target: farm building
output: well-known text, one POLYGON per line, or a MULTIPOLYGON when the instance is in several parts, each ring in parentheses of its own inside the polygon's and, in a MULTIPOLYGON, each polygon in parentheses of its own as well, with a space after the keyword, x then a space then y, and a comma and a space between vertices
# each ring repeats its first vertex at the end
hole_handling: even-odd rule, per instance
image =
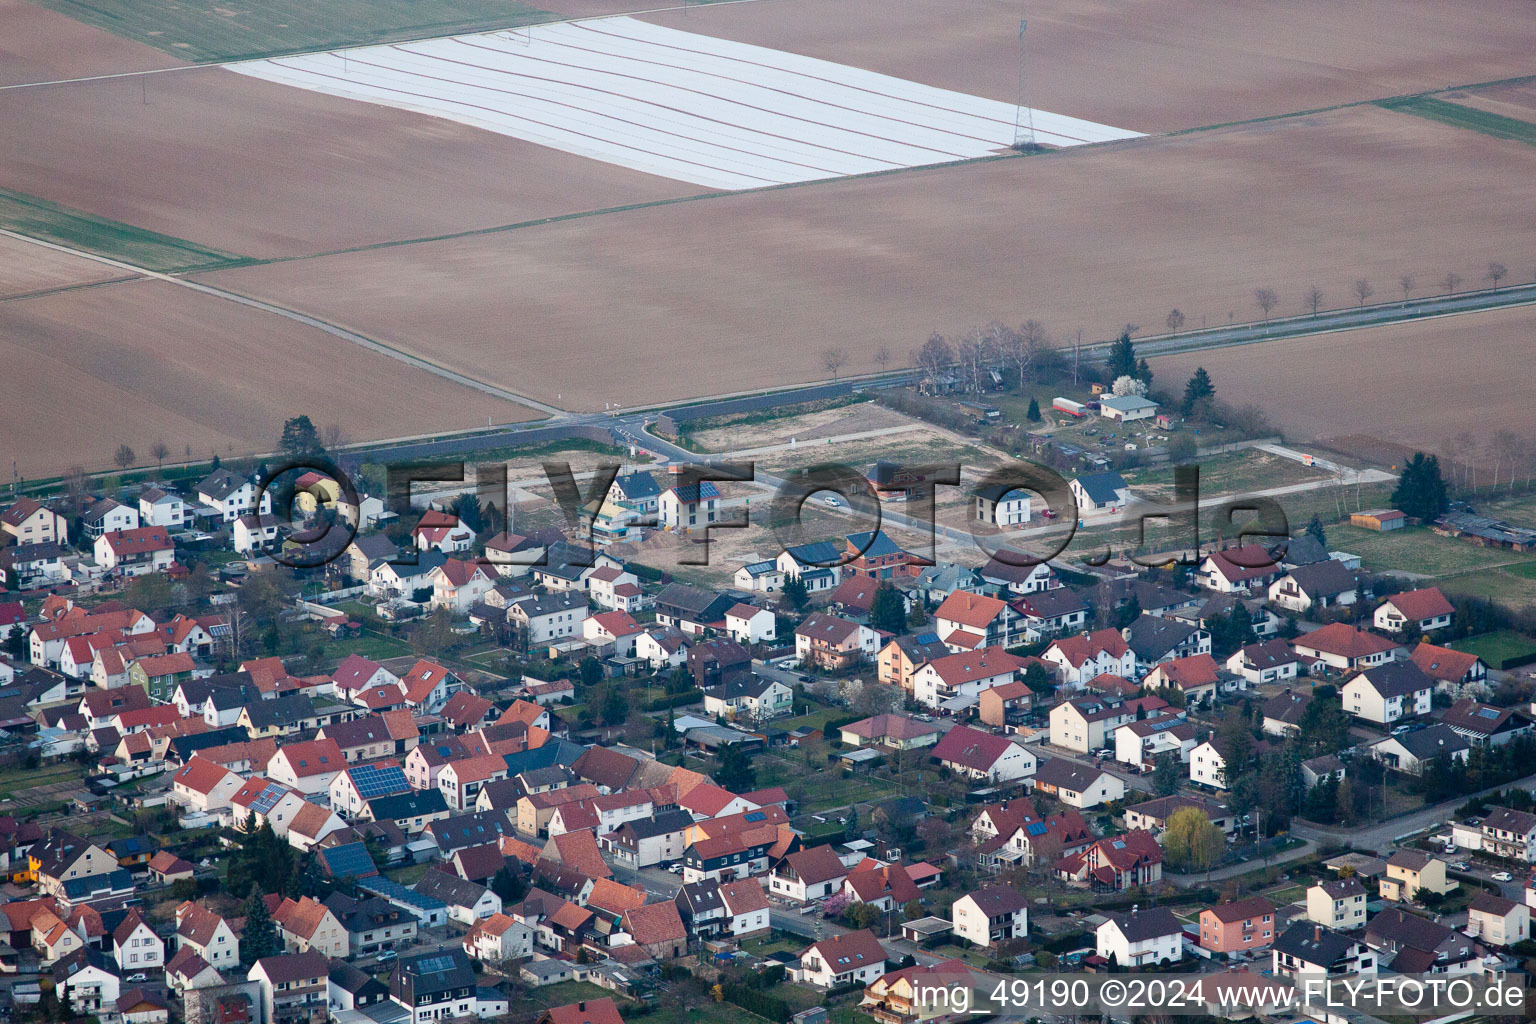
POLYGON ((1447 536, 1464 538, 1483 546, 1508 548, 1512 550, 1526 552, 1536 550, 1536 530, 1514 526, 1503 521, 1469 513, 1449 513, 1435 520, 1434 532, 1447 536))
POLYGON ((1105 419, 1121 422, 1126 422, 1153 418, 1158 407, 1157 403, 1142 396, 1126 395, 1103 398, 1100 404, 1100 416, 1105 419))
POLYGON ((1382 532, 1399 529, 1407 525, 1407 518, 1403 512, 1393 509, 1375 509, 1352 513, 1350 519, 1351 525, 1382 532))

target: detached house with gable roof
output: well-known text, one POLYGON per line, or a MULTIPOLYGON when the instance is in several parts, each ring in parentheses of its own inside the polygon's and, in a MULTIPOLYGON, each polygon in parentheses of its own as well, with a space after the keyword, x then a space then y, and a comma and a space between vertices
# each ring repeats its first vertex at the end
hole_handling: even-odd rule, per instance
POLYGON ((675 483, 660 494, 657 500, 657 519, 663 528, 683 532, 712 525, 716 522, 720 493, 713 483, 705 481, 691 484, 675 483))
POLYGON ((969 778, 997 784, 1019 781, 1035 774, 1038 762, 1036 755, 1031 750, 1004 737, 962 726, 955 726, 932 748, 930 756, 947 768, 969 778))
POLYGON ((833 670, 846 667, 862 659, 873 659, 878 652, 879 635, 870 627, 832 615, 818 612, 809 615, 795 631, 796 654, 802 664, 813 665, 833 670))
POLYGON ((1259 545, 1244 545, 1237 547, 1215 551, 1205 557, 1195 573, 1195 582, 1199 585, 1221 593, 1265 591, 1283 573, 1267 549, 1259 545))
POLYGON ((872 930, 860 930, 829 937, 810 946, 801 954, 799 970, 800 977, 808 983, 828 989, 856 983, 866 985, 873 982, 886 973, 886 954, 872 930))
POLYGON ((1436 690, 1455 697, 1467 695, 1487 695, 1488 666, 1480 657, 1470 653, 1421 642, 1413 650, 1410 660, 1434 681, 1436 690))
POLYGON ((984 691, 1011 682, 1028 665, 1025 660, 996 647, 983 647, 977 650, 952 654, 929 661, 913 673, 913 697, 918 702, 934 709, 956 696, 977 697, 984 691))
POLYGON ((470 551, 473 547, 476 534, 474 530, 462 523, 456 515, 434 509, 427 509, 421 516, 411 533, 414 545, 420 551, 436 550, 448 556, 470 551))
POLYGON ((1373 624, 1379 629, 1392 633, 1415 632, 1423 634, 1447 627, 1451 624, 1454 608, 1438 588, 1432 587, 1399 593, 1388 598, 1374 611, 1373 624))
POLYGON ((981 948, 991 948, 1028 936, 1027 902, 1023 894, 1014 889, 997 886, 989 886, 961 897, 954 902, 951 909, 952 932, 957 937, 981 948))
POLYGON ((983 647, 1007 647, 1017 645, 1024 637, 1023 617, 1016 609, 1000 599, 958 590, 949 596, 934 613, 934 630, 951 651, 973 651, 983 647))
POLYGON ((1133 908, 1130 913, 1110 912, 1096 930, 1096 953, 1125 969, 1163 963, 1176 963, 1183 959, 1183 929, 1176 917, 1165 907, 1133 908))
POLYGON ((1293 639, 1290 644, 1298 653, 1320 661, 1329 668, 1341 672, 1383 665, 1394 658, 1401 644, 1342 622, 1329 624, 1293 639))
POLYGON ((1351 606, 1360 599, 1360 588, 1356 577, 1337 560, 1329 558, 1322 561, 1297 566, 1268 586, 1268 599, 1278 607, 1301 614, 1311 613, 1315 610, 1351 606))
POLYGON ((125 576, 135 576, 154 571, 162 571, 171 565, 175 556, 174 546, 165 527, 151 527, 103 533, 95 542, 95 558, 98 565, 125 576))
POLYGON ((1385 726, 1394 724, 1402 719, 1431 713, 1434 684, 1412 661, 1388 663, 1364 670, 1345 683, 1341 691, 1344 710, 1353 716, 1385 726))
POLYGON ((210 509, 226 524, 231 524, 241 516, 248 514, 270 515, 272 510, 270 491, 262 491, 260 498, 260 508, 257 507, 257 483, 254 477, 240 477, 227 469, 221 468, 213 472, 196 485, 196 495, 203 505, 210 509))
POLYGON ((68 542, 68 520, 45 505, 29 497, 21 497, 0 514, 0 530, 16 538, 15 545, 44 544, 64 544, 68 542))
POLYGON ((1063 686, 1081 687, 1096 677, 1105 674, 1120 676, 1129 679, 1136 678, 1136 656, 1119 631, 1107 628, 1075 636, 1056 638, 1039 657, 1058 668, 1063 686))

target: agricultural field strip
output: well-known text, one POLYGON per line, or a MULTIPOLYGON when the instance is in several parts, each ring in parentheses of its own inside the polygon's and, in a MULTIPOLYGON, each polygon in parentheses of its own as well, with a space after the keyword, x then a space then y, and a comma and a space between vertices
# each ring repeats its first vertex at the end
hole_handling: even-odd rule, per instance
MULTIPOLYGON (((435 115, 588 157, 710 188, 736 190, 972 159, 1002 151, 1013 143, 1020 115, 1016 106, 786 52, 723 40, 618 17, 536 26, 530 29, 358 48, 226 66, 237 73, 325 93, 435 115)), ((1063 147, 1141 137, 1138 133, 1044 111, 1023 112, 1041 143, 1063 147)))

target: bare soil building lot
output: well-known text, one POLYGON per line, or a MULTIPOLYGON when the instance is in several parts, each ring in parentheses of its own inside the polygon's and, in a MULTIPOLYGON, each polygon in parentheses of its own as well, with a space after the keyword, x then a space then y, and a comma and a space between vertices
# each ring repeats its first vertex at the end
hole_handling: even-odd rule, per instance
POLYGON ((1510 430, 1525 438, 1536 434, 1536 411, 1529 394, 1532 337, 1536 337, 1536 307, 1525 306, 1348 332, 1153 359, 1154 373, 1170 384, 1186 379, 1196 366, 1205 366, 1225 402, 1260 404, 1277 427, 1296 439, 1345 434, 1379 438, 1438 450, 1444 440, 1469 431, 1480 447, 1497 430, 1510 430))
POLYGON ((164 440, 178 460, 189 443, 196 457, 273 450, 284 418, 303 412, 320 424, 338 423, 354 438, 383 437, 484 426, 489 416, 499 423, 529 418, 529 411, 328 337, 316 330, 166 283, 140 280, 0 302, 0 362, 10 383, 0 410, 0 459, 30 476, 54 474, 71 465, 105 470, 118 444, 129 443, 144 459, 156 440, 164 440))
POLYGON ((1154 326, 1178 306, 1194 325, 1256 318, 1251 296, 1257 286, 1277 289, 1283 313, 1301 313, 1306 288, 1318 283, 1333 305, 1352 304, 1351 281, 1366 276, 1386 296, 1404 272, 1432 282, 1452 268, 1470 278, 1494 258, 1513 265, 1536 247, 1536 224, 1510 212, 1529 208, 1536 195, 1536 149, 1368 106, 1327 114, 1105 147, 704 199, 451 240, 217 272, 209 279, 230 288, 322 315, 462 371, 574 408, 680 398, 822 378, 819 354, 832 341, 850 351, 849 372, 868 368, 881 345, 902 356, 934 329, 951 334, 993 320, 1041 319, 1059 336, 1111 337, 1126 321, 1154 326))

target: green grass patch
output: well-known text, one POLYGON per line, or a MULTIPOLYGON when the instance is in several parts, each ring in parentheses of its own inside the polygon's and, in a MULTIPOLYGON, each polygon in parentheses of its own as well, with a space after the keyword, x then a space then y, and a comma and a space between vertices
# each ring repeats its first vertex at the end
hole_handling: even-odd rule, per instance
POLYGON ((1379 532, 1342 524, 1326 526, 1329 547, 1359 555, 1370 570, 1400 570, 1431 576, 1446 576, 1483 569, 1505 563, 1536 564, 1536 559, 1499 549, 1481 547, 1462 540, 1440 536, 1426 527, 1418 526, 1385 532, 1379 532))
POLYGON ((390 637, 365 631, 358 636, 331 642, 328 646, 328 654, 335 659, 343 659, 352 654, 358 654, 373 660, 381 660, 408 655, 412 653, 410 646, 403 641, 390 637))
POLYGON ((266 57, 278 54, 508 28, 554 20, 557 16, 516 0, 306 0, 269 0, 220 3, 179 0, 40 0, 45 7, 107 31, 160 49, 187 61, 202 62, 266 57))
POLYGON ((250 262, 245 257, 200 246, 194 243, 91 214, 19 192, 0 189, 0 226, 21 234, 162 272, 221 269, 250 262))
POLYGON ((1522 579, 1536 580, 1536 560, 1524 563, 1505 567, 1504 571, 1512 575, 1522 579))
POLYGON ((1416 96, 1379 101, 1375 104, 1385 109, 1406 113, 1454 127, 1466 129, 1494 137, 1536 146, 1536 124, 1426 96, 1416 96))
MULTIPOLYGON (((613 997, 615 994, 592 983, 583 981, 568 981, 532 989, 525 996, 532 1003, 542 1008, 566 1005, 578 1002, 599 999, 605 997, 613 997)), ((616 997, 615 1002, 622 1006, 628 1002, 622 997, 616 997)))
POLYGON ((1493 668, 1501 668, 1510 663, 1517 663, 1536 655, 1536 640, 1517 632, 1506 630, 1476 636, 1455 642, 1449 645, 1455 649, 1474 654, 1481 658, 1493 668))
POLYGON ((18 792, 66 782, 80 781, 85 776, 81 765, 73 762, 62 762, 57 764, 44 766, 31 770, 16 768, 0 771, 0 795, 8 796, 18 792))

